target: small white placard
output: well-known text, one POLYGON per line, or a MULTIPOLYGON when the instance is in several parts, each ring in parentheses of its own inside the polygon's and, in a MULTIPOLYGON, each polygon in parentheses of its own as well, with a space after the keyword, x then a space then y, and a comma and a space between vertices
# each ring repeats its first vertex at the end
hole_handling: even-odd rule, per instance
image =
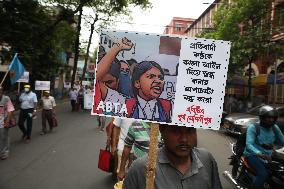
POLYGON ((50 81, 36 81, 35 84, 35 90, 50 90, 50 81))
POLYGON ((24 73, 21 77, 17 82, 19 82, 22 83, 20 82, 27 83, 29 82, 29 72, 24 72, 24 73))

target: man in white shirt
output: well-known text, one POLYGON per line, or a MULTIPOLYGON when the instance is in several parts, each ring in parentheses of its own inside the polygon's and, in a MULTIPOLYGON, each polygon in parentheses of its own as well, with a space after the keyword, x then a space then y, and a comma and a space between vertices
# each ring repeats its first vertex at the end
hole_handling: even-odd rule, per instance
POLYGON ((37 102, 38 102, 36 94, 31 91, 31 86, 29 85, 24 85, 24 93, 22 93, 19 99, 20 103, 21 103, 19 119, 18 123, 19 127, 23 134, 22 138, 25 139, 26 143, 29 143, 31 138, 32 126, 33 117, 36 115, 37 102), (27 119, 27 127, 25 127, 24 123, 27 119))
POLYGON ((129 127, 130 127, 135 120, 133 119, 128 119, 114 118, 114 119, 113 123, 115 127, 113 129, 113 136, 115 136, 115 138, 118 138, 118 143, 116 142, 117 140, 112 140, 112 148, 111 146, 112 152, 113 154, 117 152, 118 158, 117 174, 119 171, 120 165, 122 153, 124 148, 124 140, 127 135, 129 127), (117 143, 117 147, 116 145, 117 143))
POLYGON ((39 134, 44 135, 46 134, 46 121, 48 121, 49 127, 50 132, 51 132, 53 128, 52 117, 55 112, 54 113, 54 109, 56 105, 54 97, 50 96, 50 92, 48 91, 44 91, 44 95, 41 100, 42 106, 43 107, 42 112, 42 132, 39 134))

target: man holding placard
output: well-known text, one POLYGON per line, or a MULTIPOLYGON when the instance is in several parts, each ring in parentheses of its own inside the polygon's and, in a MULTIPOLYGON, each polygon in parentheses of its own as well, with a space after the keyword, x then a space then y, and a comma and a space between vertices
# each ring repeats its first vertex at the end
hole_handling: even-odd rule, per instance
MULTIPOLYGON (((151 140, 149 148, 142 148, 144 152, 149 150, 149 158, 143 157, 135 161, 124 182, 124 188, 145 188, 150 189, 154 188, 154 178, 155 180, 155 188, 221 188, 216 162, 210 153, 203 149, 195 148, 197 143, 196 128, 211 129, 219 129, 226 81, 226 76, 230 55, 230 42, 215 40, 181 37, 176 37, 117 31, 102 31, 101 36, 108 38, 109 44, 101 43, 105 50, 98 64, 92 115, 112 115, 137 119, 152 122, 150 132, 151 140), (134 58, 138 62, 131 73, 131 85, 134 95, 126 97, 117 89, 117 84, 123 85, 128 82, 120 83, 119 79, 110 77, 106 79, 106 74, 110 72, 112 66, 122 67, 118 60, 126 60, 134 58), (162 125, 160 129, 165 145, 158 153, 157 166, 156 170, 156 151, 158 136, 158 122, 162 125), (150 164, 145 166, 148 159, 150 164), (164 125, 166 123, 173 126, 164 125)), ((121 180, 124 176, 120 170, 118 176, 121 180)), ((140 146, 146 146, 144 140, 140 146)), ((124 168, 123 160, 120 167, 124 168)), ((148 130, 139 126, 144 130, 148 130)))
MULTIPOLYGON (((195 148, 197 137, 196 129, 191 127, 175 126, 171 125, 161 124, 160 129, 161 135, 165 146, 159 150, 157 160, 157 165, 155 177, 155 189, 178 189, 187 188, 210 189, 221 189, 222 187, 220 182, 218 170, 216 162, 211 154, 207 151, 205 149, 195 148)), ((123 183, 123 189, 130 189, 135 188, 138 189, 142 189, 146 188, 146 168, 148 159, 148 155, 142 158, 134 161, 123 183)))

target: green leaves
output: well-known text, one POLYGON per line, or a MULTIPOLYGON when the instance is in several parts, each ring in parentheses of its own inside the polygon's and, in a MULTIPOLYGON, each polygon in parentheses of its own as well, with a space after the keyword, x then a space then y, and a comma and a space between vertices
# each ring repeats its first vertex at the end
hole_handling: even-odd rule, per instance
POLYGON ((56 74, 56 72, 61 63, 58 59, 58 54, 65 51, 72 46, 74 38, 74 30, 68 23, 67 19, 54 27, 51 32, 48 32, 55 19, 56 7, 51 10, 41 5, 36 0, 31 0, 29 1, 9 1, 1 2, 0 17, 1 28, 0 33, 0 42, 4 42, 11 46, 10 57, 6 58, 6 62, 9 62, 14 53, 17 52, 26 69, 30 72, 33 78, 41 79, 45 80, 50 78, 52 75, 56 74))
POLYGON ((202 37, 219 39, 231 41, 232 43, 231 51, 231 55, 228 74, 232 75, 236 73, 242 69, 244 65, 251 60, 255 60, 267 54, 272 52, 272 47, 276 52, 278 47, 270 43, 271 33, 270 35, 271 21, 271 2, 266 0, 235 0, 230 4, 228 4, 228 1, 224 1, 214 16, 214 31, 205 32, 201 35, 202 37))

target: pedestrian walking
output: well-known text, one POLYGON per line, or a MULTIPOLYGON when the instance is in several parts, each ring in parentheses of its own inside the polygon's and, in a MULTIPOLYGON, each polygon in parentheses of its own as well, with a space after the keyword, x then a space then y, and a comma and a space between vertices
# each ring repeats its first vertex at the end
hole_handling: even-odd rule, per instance
POLYGON ((100 132, 103 132, 104 130, 106 119, 106 117, 104 116, 97 116, 98 124, 98 129, 100 129, 100 132))
POLYGON ((44 91, 44 95, 41 100, 42 106, 42 132, 39 134, 44 135, 47 133, 46 125, 46 121, 48 122, 49 126, 49 131, 52 132, 53 126, 52 117, 54 113, 55 115, 55 109, 56 105, 54 97, 50 96, 50 91, 44 91))
POLYGON ((14 107, 9 97, 2 94, 4 93, 2 86, 0 86, 0 156, 1 160, 8 158, 9 154, 9 132, 8 134, 9 128, 9 123, 12 117, 13 111, 14 111, 14 107))
POLYGON ((84 91, 82 87, 81 87, 78 92, 77 101, 79 105, 79 107, 82 109, 80 110, 84 110, 84 91))
POLYGON ((123 180, 126 174, 126 165, 130 155, 132 148, 134 153, 133 159, 136 159, 142 157, 147 154, 149 150, 150 138, 150 124, 147 123, 143 121, 134 121, 129 128, 126 136, 124 140, 124 145, 121 157, 120 165, 118 175, 117 173, 118 180, 123 180))
POLYGON ((20 96, 19 100, 21 104, 20 111, 20 113, 18 123, 19 127, 23 134, 22 137, 25 141, 27 143, 29 143, 31 138, 32 127, 33 117, 36 115, 37 103, 38 102, 36 94, 31 91, 31 86, 29 85, 24 85, 24 91, 20 96), (26 128, 25 125, 25 121, 27 121, 26 124, 26 128))
POLYGON ((69 93, 70 103, 71 101, 72 112, 74 112, 76 107, 77 97, 78 95, 76 90, 74 90, 76 89, 72 87, 69 93))
MULTIPOLYGON (((128 119, 114 118, 113 124, 114 124, 113 130, 113 134, 114 140, 112 140, 111 149, 111 151, 113 155, 117 155, 118 159, 117 168, 116 172, 118 173, 119 171, 121 160, 122 155, 125 143, 124 142, 125 139, 128 133, 129 128, 135 120, 131 119, 128 119)), ((131 158, 129 158, 134 156, 130 155, 127 161, 126 166, 128 168, 131 163, 131 158)), ((129 154, 133 154, 132 150, 129 154)))

